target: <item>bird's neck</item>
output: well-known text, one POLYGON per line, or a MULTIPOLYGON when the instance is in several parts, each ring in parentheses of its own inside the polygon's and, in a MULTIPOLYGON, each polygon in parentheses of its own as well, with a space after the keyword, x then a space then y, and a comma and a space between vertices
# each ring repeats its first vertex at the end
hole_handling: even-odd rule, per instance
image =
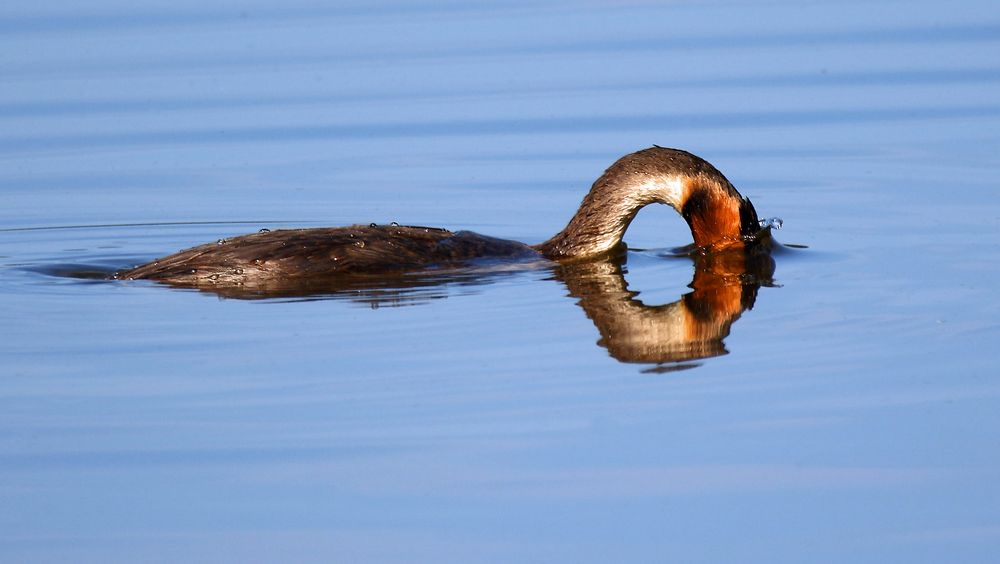
POLYGON ((653 179, 637 180, 630 185, 623 185, 622 179, 605 173, 593 186, 565 228, 553 237, 536 248, 541 252, 552 259, 567 259, 588 257, 611 253, 621 248, 623 237, 628 227, 641 208, 657 200, 652 189, 643 185, 655 183, 653 179))
POLYGON ((757 214, 750 200, 741 196, 732 185, 721 176, 717 178, 702 176, 690 178, 687 184, 688 188, 684 202, 678 209, 690 228, 695 246, 707 250, 712 251, 743 247, 760 228, 757 214))
POLYGON ((742 198, 732 185, 720 174, 715 175, 698 173, 691 175, 677 172, 659 173, 635 172, 623 174, 610 168, 594 185, 575 214, 563 230, 535 248, 549 258, 557 260, 593 257, 622 250, 622 240, 628 227, 640 209, 651 203, 660 203, 669 205, 682 214, 689 226, 696 246, 710 250, 721 250, 740 246, 757 227, 756 212, 748 199, 742 198))

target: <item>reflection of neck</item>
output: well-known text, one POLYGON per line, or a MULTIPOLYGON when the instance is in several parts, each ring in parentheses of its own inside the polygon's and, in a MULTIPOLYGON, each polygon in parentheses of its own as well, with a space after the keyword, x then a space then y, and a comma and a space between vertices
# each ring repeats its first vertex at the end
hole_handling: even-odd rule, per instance
POLYGON ((692 313, 702 319, 715 318, 727 319, 753 307, 759 285, 769 280, 759 280, 754 271, 751 262, 753 258, 742 252, 726 252, 695 257, 695 270, 693 279, 690 286, 694 291, 683 296, 683 300, 692 313))
POLYGON ((679 362, 726 354, 723 340, 729 333, 731 325, 754 301, 760 282, 744 284, 743 275, 747 265, 741 260, 718 260, 706 265, 699 257, 696 261, 695 276, 691 286, 694 290, 672 303, 659 306, 647 306, 635 298, 636 292, 629 291, 619 263, 607 261, 563 265, 558 271, 558 277, 562 280, 601 334, 600 345, 606 348, 611 356, 623 362, 654 363, 679 362))

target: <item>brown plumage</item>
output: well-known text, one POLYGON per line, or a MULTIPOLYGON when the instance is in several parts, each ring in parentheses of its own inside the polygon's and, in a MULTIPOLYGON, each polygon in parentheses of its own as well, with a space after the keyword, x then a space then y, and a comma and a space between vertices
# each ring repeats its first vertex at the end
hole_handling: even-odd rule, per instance
POLYGON ((118 279, 154 279, 187 286, 254 283, 280 280, 289 282, 319 277, 379 274, 458 265, 477 258, 489 257, 513 259, 540 257, 558 261, 590 259, 621 251, 623 234, 640 208, 652 203, 668 204, 682 214, 691 229, 695 244, 704 252, 752 246, 760 229, 752 203, 740 195, 728 180, 708 162, 682 150, 654 147, 621 157, 595 182, 568 226, 552 238, 535 246, 485 236, 466 231, 454 232, 436 228, 377 225, 334 228, 278 230, 245 235, 195 247, 116 274, 118 279))
POLYGON ((195 247, 118 274, 117 278, 170 280, 175 283, 196 285, 200 282, 221 283, 242 283, 253 279, 290 280, 311 278, 327 278, 341 274, 359 275, 419 269, 430 264, 444 266, 460 264, 479 257, 514 258, 538 256, 537 252, 522 243, 487 237, 466 231, 454 232, 433 228, 375 224, 368 226, 280 230, 268 231, 227 239, 195 247))

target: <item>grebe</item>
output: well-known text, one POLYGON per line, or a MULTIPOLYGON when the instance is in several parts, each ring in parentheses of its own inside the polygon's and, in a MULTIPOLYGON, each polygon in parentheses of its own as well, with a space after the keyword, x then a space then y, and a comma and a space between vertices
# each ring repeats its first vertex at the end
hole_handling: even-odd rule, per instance
POLYGON ((621 157, 597 179, 566 227, 550 239, 534 246, 464 231, 454 232, 436 228, 384 225, 275 230, 258 232, 195 247, 116 274, 116 279, 150 279, 188 286, 306 280, 315 278, 386 273, 459 264, 480 257, 513 258, 542 258, 562 262, 591 259, 622 252, 624 233, 639 210, 652 202, 670 205, 688 222, 697 251, 703 253, 764 248, 767 230, 760 227, 754 206, 712 164, 686 151, 655 146, 621 157))

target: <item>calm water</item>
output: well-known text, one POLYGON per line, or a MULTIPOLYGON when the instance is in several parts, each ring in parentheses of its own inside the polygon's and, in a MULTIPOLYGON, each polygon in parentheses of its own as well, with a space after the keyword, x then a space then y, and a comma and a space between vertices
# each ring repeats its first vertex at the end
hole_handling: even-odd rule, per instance
POLYGON ((1000 551, 1000 375, 1000 8, 987 2, 493 3, 257 3, 7 2, 0 14, 0 562, 664 562, 993 562, 1000 551), (632 247, 625 268, 574 277, 547 267, 423 279, 305 299, 242 300, 148 284, 83 280, 59 274, 120 268, 199 243, 263 228, 403 221, 539 242, 562 227, 595 177, 618 156, 654 144, 687 148, 718 165, 764 215, 784 218, 779 240, 810 247, 777 255, 772 285, 758 288, 753 307, 719 327, 710 357, 662 362, 650 356, 664 340, 608 341, 609 329, 647 321, 657 326, 691 290, 693 264, 662 251, 691 241, 682 220, 670 209, 644 209, 626 237, 632 247))

